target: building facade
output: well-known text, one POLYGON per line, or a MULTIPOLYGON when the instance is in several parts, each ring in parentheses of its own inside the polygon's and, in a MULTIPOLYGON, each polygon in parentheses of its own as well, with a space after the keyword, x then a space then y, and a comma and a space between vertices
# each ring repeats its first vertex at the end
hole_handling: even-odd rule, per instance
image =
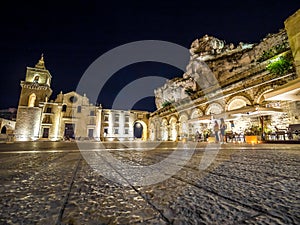
POLYGON ((64 93, 60 92, 54 100, 49 100, 52 93, 51 84, 52 77, 49 71, 45 67, 43 56, 34 67, 27 67, 25 81, 21 81, 21 91, 17 114, 15 133, 15 141, 49 140, 53 141, 74 139, 79 140, 96 140, 121 141, 131 140, 138 138, 143 140, 147 140, 147 134, 149 113, 145 111, 128 110, 130 111, 118 110, 104 109, 99 105, 94 105, 90 103, 88 98, 85 94, 81 95, 75 92, 64 93), (141 135, 135 135, 136 129, 140 129, 141 135), (140 124, 140 128, 135 127, 140 124))
POLYGON ((174 141, 186 139, 195 140, 195 134, 200 133, 203 137, 213 134, 213 126, 216 121, 220 124, 220 119, 224 118, 227 125, 227 133, 242 135, 249 133, 269 134, 279 130, 287 130, 290 125, 300 123, 299 99, 294 98, 293 102, 288 99, 276 99, 266 98, 267 94, 292 82, 296 83, 299 76, 299 62, 296 57, 299 53, 300 34, 298 28, 298 34, 293 27, 300 23, 295 22, 296 15, 286 21, 286 28, 275 34, 270 34, 258 44, 251 44, 241 43, 237 46, 207 35, 193 42, 190 49, 191 56, 185 72, 182 77, 176 78, 166 82, 164 86, 158 88, 154 91, 157 110, 150 115, 149 126, 149 136, 150 140, 174 141))
POLYGON ((156 111, 150 114, 145 111, 104 109, 100 106, 91 104, 85 94, 81 95, 75 92, 59 93, 55 100, 49 100, 52 93, 51 86, 52 74, 45 68, 43 56, 34 68, 28 66, 25 81, 21 81, 21 92, 17 115, 15 134, 16 140, 36 140, 40 139, 53 140, 73 139, 115 141, 133 140, 136 138, 153 141, 166 141, 195 140, 195 134, 201 133, 202 137, 213 134, 213 126, 216 120, 219 124, 222 117, 226 122, 228 134, 243 135, 247 133, 265 135, 281 130, 287 130, 289 126, 300 124, 300 89, 299 82, 300 68, 300 32, 299 28, 300 16, 300 10, 285 21, 285 28, 274 34, 267 35, 260 43, 254 44, 240 43, 236 46, 208 35, 196 40, 191 44, 190 53, 190 60, 182 77, 177 77, 168 81, 162 86, 154 90, 155 97, 156 111), (141 135, 136 135, 136 130, 140 130, 141 135))

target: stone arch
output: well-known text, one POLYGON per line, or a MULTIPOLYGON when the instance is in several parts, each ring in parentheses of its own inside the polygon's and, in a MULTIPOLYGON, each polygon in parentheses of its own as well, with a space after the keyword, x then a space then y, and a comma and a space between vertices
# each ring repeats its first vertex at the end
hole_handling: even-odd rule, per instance
POLYGON ((178 126, 177 122, 177 118, 174 116, 172 116, 169 121, 170 129, 170 133, 169 137, 170 135, 170 140, 172 141, 176 141, 177 139, 178 131, 177 126, 178 126))
POLYGON ((136 123, 140 123, 142 126, 143 131, 142 129, 142 135, 141 139, 144 141, 146 141, 148 137, 147 136, 147 132, 148 128, 146 123, 142 120, 138 120, 134 121, 133 125, 134 123, 134 127, 136 123))
POLYGON ((154 122, 150 122, 149 131, 149 139, 150 141, 154 141, 156 138, 156 131, 155 127, 156 127, 154 122))
POLYGON ((169 125, 170 123, 170 122, 175 120, 176 121, 177 121, 177 117, 173 115, 172 115, 169 120, 169 125))
POLYGON ((191 112, 191 119, 193 119, 203 116, 203 113, 200 109, 196 108, 192 110, 194 111, 191 112))
POLYGON ((178 121, 182 121, 186 119, 187 121, 189 118, 189 117, 187 113, 181 113, 179 116, 179 117, 178 121))
POLYGON ((28 102, 28 107, 34 107, 35 105, 36 98, 36 94, 34 93, 33 93, 29 95, 28 102))
POLYGON ((1 129, 1 134, 6 134, 13 133, 13 129, 14 131, 13 127, 10 126, 6 124, 7 125, 2 126, 1 129))
POLYGON ((7 129, 6 126, 3 126, 1 129, 1 134, 6 134, 7 133, 7 129))
POLYGON ((182 113, 184 114, 181 114, 178 121, 179 121, 179 128, 178 132, 180 137, 183 138, 188 136, 188 115, 186 113, 182 113))
POLYGON ((254 103, 256 104, 260 104, 262 101, 263 103, 264 97, 262 96, 268 92, 272 91, 274 89, 270 86, 267 86, 263 88, 258 91, 254 98, 254 103))
POLYGON ((218 114, 222 113, 224 111, 223 106, 219 103, 216 102, 209 104, 206 109, 205 111, 205 115, 218 114))
POLYGON ((226 111, 229 111, 241 108, 247 105, 251 105, 251 101, 247 98, 245 96, 239 95, 240 96, 235 96, 230 99, 227 103, 225 109, 226 107, 226 111))
POLYGON ((167 141, 168 139, 168 122, 166 118, 163 118, 161 122, 161 128, 160 130, 161 134, 160 134, 162 142, 163 141, 167 141))

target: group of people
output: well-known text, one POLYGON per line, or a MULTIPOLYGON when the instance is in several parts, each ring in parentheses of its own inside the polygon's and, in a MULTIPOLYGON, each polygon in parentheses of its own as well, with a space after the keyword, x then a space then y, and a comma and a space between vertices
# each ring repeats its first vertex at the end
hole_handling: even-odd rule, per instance
POLYGON ((225 130, 226 132, 227 126, 223 118, 221 118, 220 121, 220 126, 217 120, 215 120, 214 128, 213 128, 215 135, 215 142, 217 143, 222 142, 220 143, 225 143, 226 141, 225 130))
MULTIPOLYGON (((225 132, 227 128, 227 126, 223 118, 221 118, 220 121, 220 126, 217 120, 215 120, 215 123, 213 129, 215 136, 215 142, 218 143, 220 142, 223 143, 227 142, 225 132)), ((195 135, 195 141, 199 142, 200 141, 207 141, 208 137, 209 137, 209 133, 204 133, 203 135, 197 131, 195 135)))

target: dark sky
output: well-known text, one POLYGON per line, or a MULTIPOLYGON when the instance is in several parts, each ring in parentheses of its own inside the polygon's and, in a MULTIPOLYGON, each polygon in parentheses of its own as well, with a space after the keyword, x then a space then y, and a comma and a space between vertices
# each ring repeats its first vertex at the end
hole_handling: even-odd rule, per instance
MULTIPOLYGON (((39 3, 28 3, 28 1, 6 1, 6 4, 1 6, 0 20, 1 26, 1 76, 0 91, 1 97, 0 108, 17 107, 20 90, 20 80, 24 80, 25 76, 26 66, 34 66, 42 53, 44 53, 46 67, 52 75, 53 100, 60 91, 66 92, 75 90, 80 78, 91 63, 104 53, 120 45, 139 40, 162 40, 176 43, 189 48, 193 40, 207 34, 236 44, 240 42, 257 43, 269 33, 276 33, 279 29, 284 27, 284 20, 300 8, 300 2, 295 0, 291 1, 282 1, 244 0, 239 3, 235 1, 189 1, 185 0, 177 1, 162 0, 157 2, 153 1, 103 1, 76 0, 72 1, 39 1, 39 3)), ((98 100, 105 108, 110 108, 115 97, 123 86, 145 74, 150 75, 164 76, 170 78, 181 76, 182 72, 175 68, 163 64, 147 62, 135 64, 127 67, 116 73, 104 88, 98 100)), ((134 108, 152 111, 155 109, 153 97, 138 101, 134 108)))

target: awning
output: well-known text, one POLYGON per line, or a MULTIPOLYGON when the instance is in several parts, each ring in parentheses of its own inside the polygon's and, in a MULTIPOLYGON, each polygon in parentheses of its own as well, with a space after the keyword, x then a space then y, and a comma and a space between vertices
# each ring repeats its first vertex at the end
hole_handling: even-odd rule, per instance
POLYGON ((211 116, 209 115, 204 115, 202 116, 188 120, 189 123, 210 123, 211 121, 211 116))
POLYGON ((265 94, 264 95, 265 100, 268 101, 286 100, 295 101, 300 101, 300 78, 294 79, 296 80, 291 81, 284 85, 279 87, 272 91, 265 94))
POLYGON ((283 113, 283 110, 278 108, 265 107, 257 106, 246 106, 239 109, 234 110, 226 112, 231 116, 234 117, 239 117, 243 116, 250 117, 257 117, 261 116, 274 115, 279 113, 283 113))
POLYGON ((283 110, 278 108, 265 107, 257 106, 246 106, 241 108, 225 112, 218 114, 209 115, 205 115, 195 118, 188 120, 189 123, 209 123, 213 120, 218 120, 222 118, 226 121, 230 121, 239 119, 241 117, 256 117, 270 115, 275 115, 279 113, 283 113, 283 110))

